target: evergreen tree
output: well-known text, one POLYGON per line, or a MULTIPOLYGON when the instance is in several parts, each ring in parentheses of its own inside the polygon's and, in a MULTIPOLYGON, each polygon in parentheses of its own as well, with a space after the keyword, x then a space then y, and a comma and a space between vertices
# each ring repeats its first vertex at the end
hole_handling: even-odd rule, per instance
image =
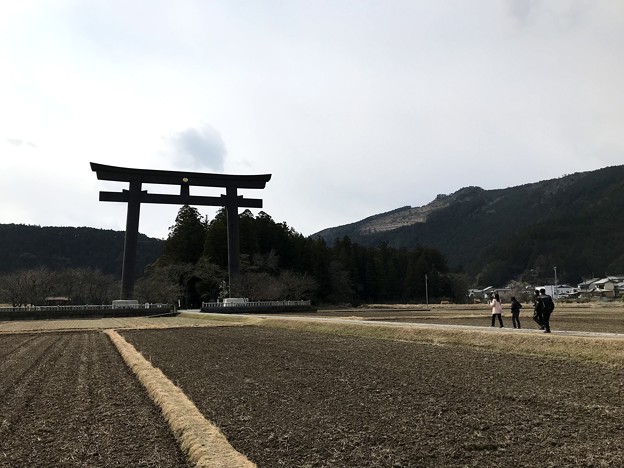
POLYGON ((216 214, 214 219, 208 223, 207 232, 203 249, 203 256, 207 257, 211 262, 223 268, 227 268, 228 264, 227 225, 227 213, 225 208, 221 208, 216 214))
POLYGON ((197 209, 188 205, 184 205, 180 209, 176 218, 175 225, 169 228, 170 232, 166 242, 164 252, 161 260, 164 264, 185 263, 195 264, 201 256, 204 248, 204 244, 206 236, 206 227, 197 209))
POLYGON ((245 209, 239 216, 239 247, 241 255, 245 255, 250 256, 254 253, 260 252, 256 227, 256 221, 253 215, 249 209, 245 209))

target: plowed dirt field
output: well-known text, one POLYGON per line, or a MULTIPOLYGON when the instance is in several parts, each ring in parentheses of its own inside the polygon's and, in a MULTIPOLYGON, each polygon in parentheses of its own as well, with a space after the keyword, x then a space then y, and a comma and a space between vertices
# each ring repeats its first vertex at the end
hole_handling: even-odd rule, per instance
POLYGON ((188 464, 158 409, 123 362, 106 335, 97 332, 61 333, 7 334, 0 336, 0 467, 184 467, 188 464))
POLYGON ((262 467, 460 467, 501 467, 624 466, 624 371, 619 367, 555 358, 508 354, 457 346, 444 346, 339 336, 247 326, 122 332, 123 336, 185 391, 207 418, 219 426, 234 447, 262 467))

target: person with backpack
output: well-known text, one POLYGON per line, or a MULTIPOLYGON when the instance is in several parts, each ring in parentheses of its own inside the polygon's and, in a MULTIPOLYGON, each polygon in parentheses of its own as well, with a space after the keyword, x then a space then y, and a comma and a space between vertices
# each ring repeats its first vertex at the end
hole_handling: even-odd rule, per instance
POLYGON ((520 309, 522 308, 522 304, 518 301, 517 301, 515 297, 511 297, 511 311, 513 328, 516 329, 515 328, 519 329, 521 328, 519 319, 520 309))
POLYGON ((552 313, 555 307, 554 302, 551 296, 546 294, 545 288, 542 288, 538 297, 538 300, 540 304, 540 308, 541 314, 542 324, 544 328, 544 333, 551 333, 549 321, 552 313))

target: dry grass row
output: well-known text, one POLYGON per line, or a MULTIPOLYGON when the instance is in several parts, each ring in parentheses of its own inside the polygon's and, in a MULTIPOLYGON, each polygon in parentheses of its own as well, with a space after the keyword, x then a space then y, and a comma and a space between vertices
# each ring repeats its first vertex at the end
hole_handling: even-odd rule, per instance
POLYGON ((104 330, 119 351, 123 359, 146 389, 153 400, 161 409, 163 414, 173 433, 192 464, 197 467, 225 468, 254 467, 257 466, 234 449, 216 426, 207 421, 196 407, 180 389, 167 379, 159 369, 155 368, 130 344, 114 330, 104 330))
POLYGON ((204 326, 214 326, 225 325, 232 326, 242 323, 238 318, 225 316, 216 320, 206 321, 200 316, 182 316, 180 317, 169 317, 155 318, 141 317, 129 318, 69 319, 41 320, 19 320, 0 322, 0 334, 39 333, 43 333, 52 331, 57 332, 86 331, 98 331, 106 329, 122 329, 126 330, 137 329, 155 329, 204 326))
POLYGON ((596 362, 613 365, 624 365, 624 340, 615 338, 559 335, 555 334, 499 332, 493 333, 489 331, 423 326, 416 324, 404 325, 384 325, 354 322, 346 323, 326 321, 292 320, 281 318, 267 318, 260 321, 254 320, 254 325, 320 333, 366 337, 382 339, 408 341, 438 345, 465 346, 507 353, 547 356, 596 362))

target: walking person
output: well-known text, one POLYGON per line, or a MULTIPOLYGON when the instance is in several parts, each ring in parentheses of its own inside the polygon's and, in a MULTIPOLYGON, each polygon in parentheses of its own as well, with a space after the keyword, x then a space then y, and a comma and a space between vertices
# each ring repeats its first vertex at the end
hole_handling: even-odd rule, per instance
POLYGON ((496 318, 498 318, 498 323, 499 321, 500 328, 503 328, 502 313, 502 307, 498 293, 494 293, 492 297, 492 301, 489 303, 492 308, 492 317, 491 326, 494 327, 496 318))
POLYGON ((546 294, 545 288, 542 288, 538 297, 538 301, 540 302, 541 316, 544 333, 551 333, 550 326, 550 317, 555 307, 554 302, 551 296, 546 294))
POLYGON ((515 297, 511 297, 511 311, 513 328, 516 329, 514 328, 520 329, 521 327, 519 317, 521 307, 522 309, 522 304, 518 301, 517 301, 515 297))
POLYGON ((534 293, 533 304, 534 311, 533 314, 533 319, 537 324, 539 326, 540 330, 544 330, 542 315, 542 305, 539 300, 540 291, 536 289, 534 293))

